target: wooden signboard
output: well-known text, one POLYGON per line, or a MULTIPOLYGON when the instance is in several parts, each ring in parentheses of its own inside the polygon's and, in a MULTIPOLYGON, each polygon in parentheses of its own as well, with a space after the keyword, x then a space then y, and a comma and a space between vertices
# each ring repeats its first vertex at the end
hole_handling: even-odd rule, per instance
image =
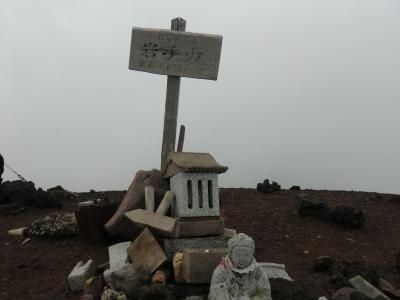
POLYGON ((130 54, 129 69, 134 70, 166 75, 204 79, 217 80, 222 41, 222 36, 206 34, 186 32, 173 30, 151 29, 147 29, 134 27, 132 31, 132 37, 130 54))

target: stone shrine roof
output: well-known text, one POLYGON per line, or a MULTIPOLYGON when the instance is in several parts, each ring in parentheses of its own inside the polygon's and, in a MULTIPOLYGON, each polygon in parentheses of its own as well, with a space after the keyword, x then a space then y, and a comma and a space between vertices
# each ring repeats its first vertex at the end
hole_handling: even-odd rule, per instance
POLYGON ((208 153, 179 152, 170 152, 165 166, 162 172, 164 177, 168 178, 182 172, 201 173, 223 173, 227 171, 228 167, 220 165, 214 158, 213 156, 208 153))

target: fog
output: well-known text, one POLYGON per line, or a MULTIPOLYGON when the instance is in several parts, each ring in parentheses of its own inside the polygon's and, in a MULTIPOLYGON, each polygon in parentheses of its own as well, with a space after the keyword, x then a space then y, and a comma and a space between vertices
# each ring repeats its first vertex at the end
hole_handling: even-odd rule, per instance
MULTIPOLYGON (((224 187, 253 187, 265 178, 279 182, 284 189, 294 185, 315 189, 355 190, 400 193, 400 83, 400 2, 396 0, 274 1, 164 1, 74 1, 13 1, 1 0, 0 18, 0 151, 8 164, 37 185, 46 188, 60 184, 65 188, 75 191, 126 189, 137 170, 159 168, 167 76, 127 70, 132 26, 169 29, 172 17, 183 17, 187 22, 186 31, 224 35, 218 81, 182 78, 178 125, 186 125, 185 151, 210 152, 221 164, 229 166, 228 172, 220 176, 220 185, 224 187)), ((17 177, 7 169, 2 177, 6 180, 13 180, 17 177)))

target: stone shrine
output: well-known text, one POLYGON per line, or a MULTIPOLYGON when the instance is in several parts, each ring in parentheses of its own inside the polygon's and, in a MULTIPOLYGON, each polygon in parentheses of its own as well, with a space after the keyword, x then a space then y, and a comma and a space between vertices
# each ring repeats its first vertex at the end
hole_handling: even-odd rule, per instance
POLYGON ((172 211, 171 215, 178 218, 185 217, 194 217, 219 216, 219 203, 218 180, 218 174, 226 172, 228 168, 219 164, 210 154, 206 153, 174 152, 170 152, 163 173, 165 178, 170 178, 170 189, 175 194, 175 198, 172 204, 172 211))

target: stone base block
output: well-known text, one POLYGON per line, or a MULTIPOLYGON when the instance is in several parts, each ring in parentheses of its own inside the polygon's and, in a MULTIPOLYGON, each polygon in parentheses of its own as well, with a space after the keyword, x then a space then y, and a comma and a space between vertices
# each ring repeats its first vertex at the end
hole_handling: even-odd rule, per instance
POLYGON ((228 240, 223 236, 215 236, 213 237, 205 237, 191 238, 169 239, 165 238, 161 239, 161 244, 168 259, 171 260, 176 252, 183 252, 184 249, 222 249, 227 248, 227 244, 228 240))
POLYGON ((179 237, 191 237, 212 236, 216 236, 224 234, 224 223, 220 217, 200 217, 198 218, 179 218, 177 223, 179 237))
POLYGON ((213 273, 215 269, 221 261, 221 259, 227 255, 228 251, 227 249, 186 249, 183 253, 183 277, 186 282, 191 283, 205 284, 211 282, 211 278, 213 273))

